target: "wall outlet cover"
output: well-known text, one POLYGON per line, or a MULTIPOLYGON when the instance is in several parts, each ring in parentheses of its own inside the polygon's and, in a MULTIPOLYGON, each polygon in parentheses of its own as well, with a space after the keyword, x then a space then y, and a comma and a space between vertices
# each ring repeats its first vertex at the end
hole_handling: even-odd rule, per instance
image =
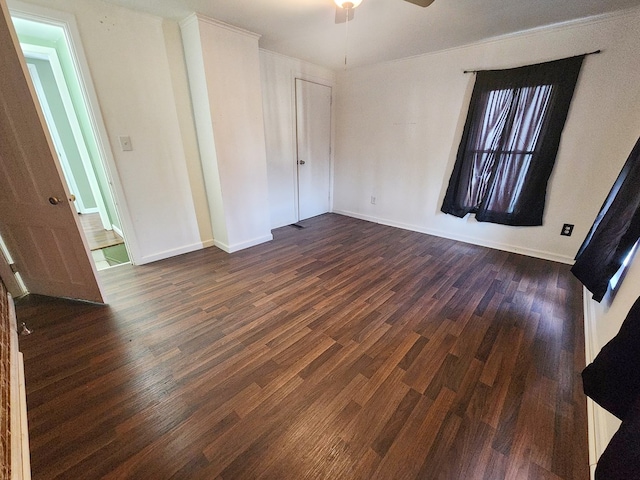
POLYGON ((573 224, 564 224, 561 231, 561 235, 564 236, 571 236, 574 226, 573 224))

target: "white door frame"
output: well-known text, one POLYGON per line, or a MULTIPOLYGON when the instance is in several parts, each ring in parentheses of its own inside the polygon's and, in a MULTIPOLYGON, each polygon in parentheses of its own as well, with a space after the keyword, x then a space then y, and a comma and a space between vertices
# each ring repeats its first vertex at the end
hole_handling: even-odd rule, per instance
MULTIPOLYGON (((57 53, 54 48, 21 43, 22 50, 26 58, 32 58, 46 61, 50 64, 59 93, 62 100, 64 109, 71 128, 72 132, 92 194, 95 200, 98 212, 105 230, 112 230, 112 226, 108 216, 106 206, 104 202, 90 157, 71 98, 57 53)), ((71 186, 76 183, 65 155, 60 158, 64 171, 70 175, 66 177, 71 186)), ((53 116, 46 113, 51 110, 46 106, 45 113, 50 130, 57 130, 53 116)), ((79 194, 77 194, 78 205, 82 213, 92 213, 85 208, 79 194)), ((42 95, 41 104, 47 104, 46 95, 42 95)), ((61 142, 56 146, 61 148, 64 155, 64 149, 61 142)), ((44 92, 40 83, 40 91, 44 92)), ((36 91, 40 94, 37 84, 36 91)), ((76 194, 79 191, 75 186, 76 194)))
POLYGON ((14 273, 11 266, 14 262, 1 236, 0 237, 0 277, 11 295, 15 298, 17 298, 27 293, 27 290, 18 273, 14 273))
POLYGON ((44 24, 57 26, 63 29, 78 79, 99 152, 105 171, 122 228, 122 232, 117 232, 124 237, 126 246, 131 263, 135 264, 140 255, 137 240, 127 205, 125 196, 108 138, 106 127, 104 123, 80 36, 74 15, 56 10, 27 3, 17 0, 12 0, 9 8, 11 16, 44 24))
MULTIPOLYGON (((57 126, 55 122, 37 69, 35 64, 27 63, 27 67, 36 91, 48 127, 66 180, 71 193, 77 194, 79 190, 76 183, 75 178, 70 167, 64 145, 60 137, 57 126)), ((78 194, 74 203, 77 212, 82 213, 86 213, 86 209, 80 195, 78 194)))

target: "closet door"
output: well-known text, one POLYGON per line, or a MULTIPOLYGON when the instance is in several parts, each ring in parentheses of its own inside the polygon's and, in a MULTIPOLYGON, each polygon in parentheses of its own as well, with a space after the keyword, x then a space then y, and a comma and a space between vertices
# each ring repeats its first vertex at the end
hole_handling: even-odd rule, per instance
POLYGON ((298 220, 303 220, 330 211, 331 159, 331 87, 296 78, 296 118, 297 152, 298 196, 298 220))

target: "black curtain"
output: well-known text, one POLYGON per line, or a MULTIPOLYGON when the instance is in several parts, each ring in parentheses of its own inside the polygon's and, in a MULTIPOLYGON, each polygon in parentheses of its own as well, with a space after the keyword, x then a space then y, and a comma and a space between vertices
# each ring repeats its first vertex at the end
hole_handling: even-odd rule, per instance
POLYGON ((555 160, 563 128, 584 56, 576 57, 506 70, 478 71, 462 138, 441 211, 460 217, 475 212, 477 220, 519 226, 533 226, 542 224, 547 185, 555 160))
POLYGON ((609 281, 621 267, 625 259, 640 237, 640 140, 639 138, 607 197, 591 229, 578 252, 575 263, 571 271, 586 287, 593 295, 593 299, 600 302, 608 290, 609 281))

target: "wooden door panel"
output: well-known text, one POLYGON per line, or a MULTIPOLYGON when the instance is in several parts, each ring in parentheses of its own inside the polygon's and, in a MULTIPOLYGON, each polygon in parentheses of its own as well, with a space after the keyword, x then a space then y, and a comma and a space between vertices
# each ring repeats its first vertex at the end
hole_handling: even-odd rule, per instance
POLYGON ((96 272, 74 211, 68 200, 68 195, 43 116, 33 91, 5 1, 0 0, 0 132, 0 163, 1 167, 0 190, 0 233, 29 292, 53 296, 58 296, 102 302, 103 297, 96 279, 96 272), (50 203, 49 197, 61 200, 55 205, 50 203))

